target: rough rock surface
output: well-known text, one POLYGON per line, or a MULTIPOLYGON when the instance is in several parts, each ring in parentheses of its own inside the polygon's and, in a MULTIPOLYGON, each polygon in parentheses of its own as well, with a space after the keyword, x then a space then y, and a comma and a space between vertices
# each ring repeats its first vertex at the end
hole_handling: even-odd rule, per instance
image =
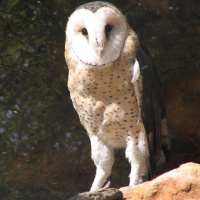
POLYGON ((147 200, 158 200, 162 199, 169 200, 181 200, 185 199, 189 200, 200 199, 200 164, 192 163, 188 163, 182 165, 178 168, 168 172, 158 177, 151 181, 143 183, 139 185, 135 186, 124 187, 119 190, 122 191, 124 199, 131 200, 136 200, 140 199, 147 200))
POLYGON ((190 200, 195 200, 200 199, 200 164, 192 163, 188 163, 182 165, 178 168, 161 175, 153 180, 134 186, 129 186, 120 188, 119 190, 114 188, 104 188, 96 192, 89 192, 81 193, 69 199, 70 200, 87 200, 85 199, 98 200, 138 200, 142 199, 143 200, 181 200, 185 199, 190 200))
POLYGON ((95 192, 87 192, 81 193, 67 200, 118 200, 123 199, 123 195, 122 192, 115 188, 103 188, 95 192))

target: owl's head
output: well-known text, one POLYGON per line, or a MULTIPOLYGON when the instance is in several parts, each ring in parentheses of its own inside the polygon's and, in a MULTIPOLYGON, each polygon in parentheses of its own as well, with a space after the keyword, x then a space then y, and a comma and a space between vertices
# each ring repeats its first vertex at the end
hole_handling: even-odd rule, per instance
POLYGON ((74 11, 70 17, 67 24, 66 35, 67 39, 67 43, 75 54, 78 60, 85 64, 90 65, 96 65, 98 66, 105 65, 114 61, 119 57, 124 44, 125 39, 127 30, 127 25, 125 17, 121 13, 120 11, 111 4, 103 2, 93 2, 81 6, 74 11))

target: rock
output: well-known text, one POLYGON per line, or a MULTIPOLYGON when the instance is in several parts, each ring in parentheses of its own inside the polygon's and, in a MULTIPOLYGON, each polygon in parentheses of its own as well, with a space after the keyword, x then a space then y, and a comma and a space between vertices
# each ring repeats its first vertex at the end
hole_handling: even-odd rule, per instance
POLYGON ((67 200, 118 200, 123 199, 123 197, 122 192, 115 188, 103 188, 95 192, 87 192, 81 193, 67 200))
POLYGON ((200 164, 192 163, 188 163, 182 165, 178 168, 168 172, 152 180, 135 186, 131 186, 120 188, 120 190, 123 194, 123 198, 129 200, 137 200, 141 199, 146 200, 156 200, 160 199, 171 200, 181 200, 185 199, 189 200, 200 199, 200 164))
POLYGON ((88 199, 95 200, 121 200, 119 199, 128 200, 162 200, 160 199, 169 200, 181 200, 185 199, 190 200, 195 200, 200 199, 200 164, 192 163, 188 163, 182 165, 178 168, 161 175, 153 180, 134 186, 123 187, 119 189, 111 188, 103 188, 96 192, 89 192, 81 193, 69 199, 70 200, 84 200, 88 199))

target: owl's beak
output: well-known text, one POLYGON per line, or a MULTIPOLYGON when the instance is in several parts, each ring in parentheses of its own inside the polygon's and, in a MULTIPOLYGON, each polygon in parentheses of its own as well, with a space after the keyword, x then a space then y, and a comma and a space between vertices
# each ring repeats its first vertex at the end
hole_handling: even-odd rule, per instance
POLYGON ((97 55, 100 59, 101 61, 103 54, 104 48, 102 47, 97 47, 96 49, 96 53, 97 55))
POLYGON ((96 34, 95 41, 94 49, 96 53, 96 54, 100 59, 101 61, 103 54, 106 41, 106 39, 102 33, 99 34, 96 34))

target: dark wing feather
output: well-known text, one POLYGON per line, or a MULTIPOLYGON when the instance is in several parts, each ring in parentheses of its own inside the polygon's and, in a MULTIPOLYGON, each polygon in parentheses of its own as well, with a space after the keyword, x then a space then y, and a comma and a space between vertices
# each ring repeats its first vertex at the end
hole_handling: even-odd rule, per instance
POLYGON ((140 68, 140 72, 143 78, 142 82, 143 86, 143 98, 141 112, 143 122, 146 132, 147 136, 148 134, 149 143, 151 158, 151 165, 153 172, 155 169, 155 163, 158 158, 159 160, 162 145, 161 142, 161 121, 165 116, 165 109, 162 100, 160 90, 161 92, 161 84, 159 76, 155 66, 149 53, 144 47, 140 46, 138 48, 136 57, 139 63, 140 68))

